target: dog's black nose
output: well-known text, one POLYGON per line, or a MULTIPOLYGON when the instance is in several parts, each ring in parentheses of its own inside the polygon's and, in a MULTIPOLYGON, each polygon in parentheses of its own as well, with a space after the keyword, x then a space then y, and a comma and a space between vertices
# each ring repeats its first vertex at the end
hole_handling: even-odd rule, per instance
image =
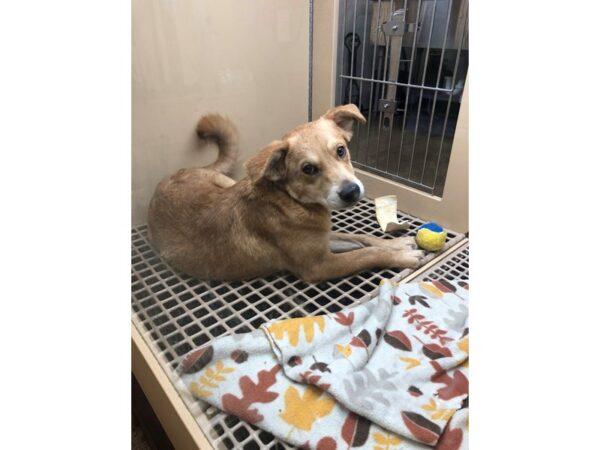
POLYGON ((345 202, 349 203, 353 203, 359 200, 360 196, 360 187, 355 183, 346 183, 338 193, 339 197, 345 202))

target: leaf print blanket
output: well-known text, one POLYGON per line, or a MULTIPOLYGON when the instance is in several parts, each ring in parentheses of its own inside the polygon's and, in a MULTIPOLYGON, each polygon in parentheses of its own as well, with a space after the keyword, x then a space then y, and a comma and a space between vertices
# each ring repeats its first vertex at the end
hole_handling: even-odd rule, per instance
POLYGON ((449 282, 444 280, 397 285, 383 279, 377 297, 363 304, 329 315, 282 320, 263 324, 260 330, 249 333, 226 336, 187 354, 178 369, 180 377, 178 384, 183 395, 192 395, 265 430, 292 444, 305 449, 330 450, 358 448, 378 450, 422 449, 463 450, 467 448, 468 386, 468 282, 449 282))

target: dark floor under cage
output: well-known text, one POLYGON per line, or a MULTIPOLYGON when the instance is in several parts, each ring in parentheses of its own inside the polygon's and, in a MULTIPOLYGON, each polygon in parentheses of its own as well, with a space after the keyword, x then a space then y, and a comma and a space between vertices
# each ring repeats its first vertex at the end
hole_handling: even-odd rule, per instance
MULTIPOLYGON (((170 377, 174 379, 174 369, 187 352, 221 335, 254 330, 264 322, 275 319, 336 312, 351 305, 368 300, 375 293, 382 278, 402 279, 414 271, 407 269, 387 269, 362 273, 352 276, 320 283, 307 283, 288 273, 281 273, 262 279, 256 279, 243 282, 207 282, 197 280, 172 269, 157 256, 147 238, 147 227, 143 225, 132 229, 132 310, 134 323, 149 344, 170 377)), ((201 409, 204 422, 203 427, 217 448, 290 448, 286 444, 276 441, 270 434, 258 429, 201 402, 196 402, 201 409)), ((376 221, 374 203, 364 199, 353 209, 333 212, 333 229, 340 232, 363 233, 384 237, 376 221)), ((468 258, 462 257, 462 265, 449 259, 447 269, 440 269, 446 278, 457 278, 452 269, 463 279, 468 271, 468 258)), ((423 221, 399 212, 398 221, 408 221, 411 227, 401 235, 414 235, 423 221)), ((449 231, 446 250, 463 240, 463 235, 449 231)))

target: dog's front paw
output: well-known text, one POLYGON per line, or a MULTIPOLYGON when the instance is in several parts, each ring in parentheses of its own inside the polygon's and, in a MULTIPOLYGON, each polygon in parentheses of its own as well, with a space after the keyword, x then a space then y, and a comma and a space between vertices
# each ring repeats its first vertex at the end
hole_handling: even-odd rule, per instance
POLYGON ((391 248, 398 250, 405 251, 416 250, 418 247, 414 237, 400 237, 389 240, 391 248))
POLYGON ((423 264, 426 253, 421 250, 410 250, 401 253, 400 257, 402 261, 401 266, 409 268, 418 268, 423 264))

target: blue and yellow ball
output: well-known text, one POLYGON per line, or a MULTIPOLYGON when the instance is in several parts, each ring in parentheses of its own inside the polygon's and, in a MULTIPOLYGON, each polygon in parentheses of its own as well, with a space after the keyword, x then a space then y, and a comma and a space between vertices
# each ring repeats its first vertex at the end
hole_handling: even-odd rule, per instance
POLYGON ((420 248, 433 252, 437 252, 443 248, 447 237, 447 232, 439 225, 432 222, 424 224, 418 228, 415 239, 420 248))

